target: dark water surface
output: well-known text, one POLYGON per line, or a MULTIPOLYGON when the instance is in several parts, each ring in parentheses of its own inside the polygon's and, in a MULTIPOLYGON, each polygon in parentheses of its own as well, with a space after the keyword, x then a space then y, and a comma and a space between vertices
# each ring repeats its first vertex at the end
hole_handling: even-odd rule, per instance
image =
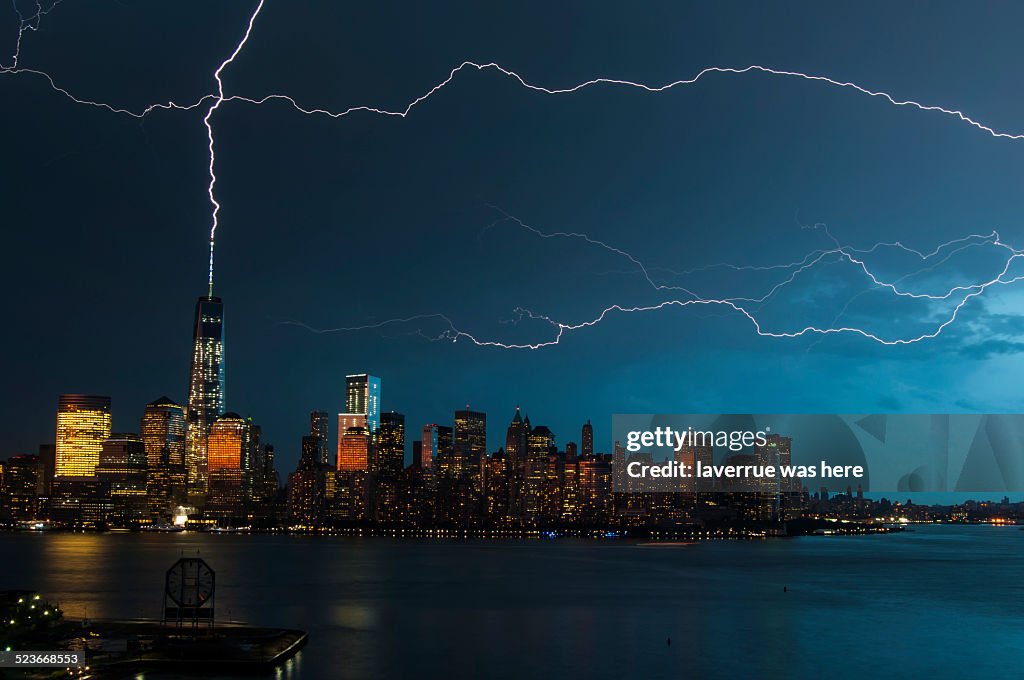
POLYGON ((217 616, 256 624, 303 628, 311 633, 309 645, 275 676, 286 678, 688 678, 907 677, 953 678, 1016 675, 1024 653, 1024 532, 1016 528, 927 526, 899 535, 710 542, 680 547, 644 547, 621 541, 492 541, 357 539, 286 536, 23 533, 0 535, 0 588, 35 588, 62 605, 70 617, 159 617, 164 571, 178 556, 201 554, 217 572, 217 616))

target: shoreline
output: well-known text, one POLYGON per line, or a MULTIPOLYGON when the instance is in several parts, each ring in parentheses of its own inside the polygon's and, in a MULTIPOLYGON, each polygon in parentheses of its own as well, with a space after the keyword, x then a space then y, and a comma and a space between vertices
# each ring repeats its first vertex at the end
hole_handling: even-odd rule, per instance
POLYGON ((740 525, 719 525, 711 527, 613 528, 575 529, 556 528, 534 529, 487 529, 359 527, 301 529, 253 529, 249 528, 204 530, 187 529, 168 531, 137 529, 91 529, 56 527, 44 529, 14 529, 0 530, 0 534, 79 534, 102 535, 139 534, 146 535, 264 535, 316 537, 416 539, 479 539, 486 540, 537 539, 549 540, 565 538, 598 541, 616 540, 629 541, 639 540, 652 542, 685 540, 692 541, 756 539, 820 535, 865 535, 904 532, 906 528, 904 524, 858 522, 846 520, 797 519, 784 522, 753 523, 740 525))

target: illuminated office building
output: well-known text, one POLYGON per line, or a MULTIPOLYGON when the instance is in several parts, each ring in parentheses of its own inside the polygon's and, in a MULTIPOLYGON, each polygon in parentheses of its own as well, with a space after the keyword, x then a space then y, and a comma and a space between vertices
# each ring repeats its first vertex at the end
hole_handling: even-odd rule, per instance
POLYGON ((89 477, 56 477, 48 501, 47 516, 55 522, 86 527, 98 527, 107 522, 115 512, 115 507, 111 499, 108 481, 96 475, 89 477))
POLYGON ((275 464, 275 449, 273 445, 266 443, 263 447, 263 470, 264 492, 267 497, 272 498, 278 490, 279 483, 278 476, 275 464))
POLYGON ((248 448, 250 444, 251 423, 236 413, 226 413, 213 423, 208 436, 208 472, 220 469, 243 469, 243 461, 249 456, 248 448))
POLYGON ((524 423, 519 407, 517 406, 512 420, 507 430, 505 447, 506 467, 509 471, 516 471, 520 469, 525 461, 526 453, 526 439, 529 428, 528 420, 524 423))
POLYGON ((215 518, 223 524, 230 524, 233 519, 244 517, 253 494, 253 481, 252 470, 255 452, 259 447, 259 428, 249 420, 235 413, 230 412, 223 415, 214 422, 208 435, 208 478, 205 511, 209 517, 215 518))
POLYGON ((545 486, 548 476, 549 457, 555 444, 554 434, 547 427, 542 425, 529 430, 527 437, 527 457, 524 480, 523 505, 523 517, 528 522, 535 523, 540 519, 545 486))
POLYGON ((437 442, 436 455, 441 459, 452 456, 454 440, 452 427, 440 425, 436 425, 437 433, 437 442))
POLYGON ((325 411, 315 410, 310 413, 310 435, 318 438, 318 448, 316 456, 316 460, 320 463, 328 463, 329 440, 328 438, 329 414, 325 411))
POLYGON ((506 473, 504 451, 500 450, 486 460, 486 470, 483 481, 484 491, 484 512, 486 517, 494 523, 503 523, 507 521, 509 513, 509 491, 508 487, 509 479, 506 473))
POLYGON ((70 394, 60 396, 58 404, 55 461, 55 478, 68 477, 81 478, 94 476, 103 442, 111 435, 111 402, 109 397, 70 394))
POLYGON ((167 397, 162 397, 146 405, 141 421, 140 432, 146 455, 147 469, 147 494, 149 498, 151 511, 158 514, 168 512, 172 506, 185 504, 186 500, 185 435, 186 428, 184 408, 167 397))
POLYGON ((324 518, 326 495, 326 485, 329 475, 334 474, 318 461, 319 449, 316 435, 303 437, 302 453, 296 470, 289 474, 287 486, 288 499, 287 504, 289 517, 295 525, 306 527, 320 526, 324 518))
POLYGON ((364 521, 368 518, 368 513, 371 507, 371 475, 365 471, 331 472, 327 478, 325 497, 328 518, 334 522, 341 522, 364 521))
POLYGON ((369 471, 371 464, 373 447, 371 435, 365 428, 351 427, 345 431, 339 441, 339 445, 337 465, 337 470, 346 472, 369 471))
POLYGON ((527 436, 530 430, 529 418, 523 419, 518 405, 506 432, 505 451, 505 464, 504 468, 507 479, 505 486, 508 496, 505 506, 510 520, 517 521, 522 517, 523 512, 525 477, 525 467, 527 456, 527 436))
POLYGON ((338 415, 338 440, 340 441, 341 436, 349 429, 354 427, 369 430, 367 416, 364 414, 358 414, 342 413, 338 415))
POLYGON ((264 459, 265 449, 262 445, 262 428, 258 425, 253 423, 251 418, 247 418, 246 421, 248 425, 247 438, 243 445, 241 465, 244 477, 244 494, 248 502, 262 495, 263 483, 263 476, 265 468, 265 463, 264 459))
POLYGON ((141 436, 145 449, 148 466, 168 465, 175 466, 183 466, 185 462, 185 421, 184 408, 167 397, 162 397, 151 402, 145 407, 141 422, 141 436))
POLYGON ((38 516, 39 491, 42 485, 42 465, 38 456, 28 454, 11 456, 3 467, 0 501, 0 517, 6 517, 13 521, 33 520, 38 516))
POLYGON ((468 409, 455 411, 454 444, 454 454, 452 458, 451 473, 457 477, 474 474, 478 476, 482 471, 483 459, 487 452, 486 447, 486 413, 473 411, 468 409))
POLYGON ((383 476, 391 478, 397 478, 405 467, 405 415, 393 411, 381 414, 381 424, 377 439, 377 471, 383 476))
POLYGON ((120 433, 114 434, 103 442, 98 465, 96 469, 96 477, 106 483, 105 489, 111 501, 109 512, 104 518, 116 525, 123 526, 133 521, 137 521, 147 514, 147 454, 143 440, 139 435, 120 433))
POLYGON ((206 491, 208 470, 208 438, 212 424, 225 409, 225 357, 223 303, 219 297, 205 296, 198 299, 195 309, 193 340, 186 431, 186 460, 189 492, 200 496, 206 491))
POLYGON ((210 470, 208 481, 208 491, 204 507, 204 512, 208 517, 216 519, 223 525, 230 525, 232 519, 245 517, 247 510, 246 480, 242 470, 237 468, 218 468, 210 470))
POLYGON ((380 378, 366 374, 346 375, 346 413, 365 415, 367 419, 366 426, 371 433, 375 433, 380 428, 380 410, 381 382, 380 378))
POLYGON ((365 374, 346 375, 345 406, 345 412, 338 414, 338 432, 337 436, 338 454, 340 461, 342 440, 345 434, 352 428, 364 428, 371 437, 375 437, 380 427, 380 408, 381 382, 380 378, 365 374))
POLYGON ((97 474, 104 473, 115 475, 125 475, 134 473, 147 467, 147 455, 143 440, 139 435, 132 433, 114 433, 102 443, 97 474))
POLYGON ((422 427, 422 435, 420 449, 420 467, 425 471, 433 471, 437 463, 438 441, 438 426, 435 424, 427 424, 422 427))
POLYGON ((422 427, 421 466, 425 471, 437 472, 439 470, 443 471, 449 469, 453 448, 453 431, 451 427, 434 424, 427 424, 422 427))
POLYGON ((582 522, 594 524, 607 522, 611 514, 612 486, 612 476, 609 456, 582 456, 578 463, 578 481, 580 492, 580 500, 579 517, 582 522))
POLYGON ((567 523, 573 523, 579 520, 581 507, 581 491, 579 474, 580 468, 575 452, 571 456, 567 450, 564 465, 562 481, 560 492, 561 508, 560 521, 567 523))

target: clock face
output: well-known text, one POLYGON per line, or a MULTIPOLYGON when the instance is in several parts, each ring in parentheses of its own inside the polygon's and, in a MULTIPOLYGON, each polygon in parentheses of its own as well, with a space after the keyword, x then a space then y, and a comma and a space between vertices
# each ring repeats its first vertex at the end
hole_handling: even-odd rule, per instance
POLYGON ((215 584, 214 572, 203 560, 194 558, 182 558, 167 572, 165 592, 167 596, 180 607, 200 607, 211 598, 214 592, 215 584))

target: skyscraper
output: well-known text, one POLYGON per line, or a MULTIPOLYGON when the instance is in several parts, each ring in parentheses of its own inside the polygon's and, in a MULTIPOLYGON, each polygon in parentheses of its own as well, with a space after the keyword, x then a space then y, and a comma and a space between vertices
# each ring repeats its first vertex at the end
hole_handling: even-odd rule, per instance
POLYGON ((317 453, 316 459, 321 463, 327 463, 329 446, 328 441, 328 430, 329 414, 325 411, 315 410, 310 413, 310 435, 318 438, 317 453))
POLYGON ((380 378, 365 374, 355 374, 346 376, 345 404, 345 412, 338 414, 338 431, 337 440, 339 457, 341 453, 342 439, 350 428, 364 428, 371 437, 375 437, 380 427, 380 410, 381 382, 380 378))
POLYGON ((140 430, 147 461, 147 494, 149 498, 151 511, 158 513, 168 511, 172 505, 182 504, 186 501, 185 434, 185 415, 183 407, 164 396, 147 404, 141 420, 140 430))
POLYGON ((208 436, 208 471, 212 472, 220 469, 243 469, 248 453, 247 449, 250 441, 250 423, 239 415, 235 413, 226 413, 214 422, 208 436))
POLYGON ((380 378, 365 374, 346 375, 346 396, 345 401, 346 413, 364 415, 366 419, 366 427, 372 433, 378 432, 380 425, 380 410, 381 382, 380 378))
POLYGON ((434 471, 437 461, 438 439, 438 432, 437 425, 433 424, 423 425, 421 433, 421 467, 425 470, 434 471))
POLYGON ((320 454, 319 449, 319 437, 315 433, 301 437, 301 451, 300 460, 308 459, 313 462, 319 464, 319 458, 320 454))
POLYGON ((445 460, 450 457, 452 449, 452 428, 435 424, 427 424, 422 427, 421 464, 422 469, 436 472, 439 465, 446 464, 445 460))
POLYGON ((3 480, 3 494, 0 494, 0 515, 5 515, 14 521, 35 519, 39 508, 39 490, 42 485, 41 475, 42 467, 39 457, 35 455, 16 455, 9 458, 4 469, 3 480))
POLYGON ((208 437, 208 469, 205 511, 220 519, 243 516, 245 508, 245 503, 251 499, 251 463, 254 425, 250 421, 235 413, 228 413, 223 415, 212 424, 208 437))
POLYGON ((506 466, 511 472, 520 469, 525 460, 526 450, 526 438, 529 428, 523 421, 519 407, 517 406, 512 421, 507 429, 505 449, 506 461, 506 466))
POLYGON ((523 512, 527 521, 537 521, 541 513, 541 499, 544 483, 548 469, 548 458, 555 444, 555 435, 543 424, 536 427, 530 428, 526 437, 526 458, 523 494, 523 512))
POLYGON ((205 296, 198 299, 195 309, 192 355, 187 414, 186 445, 186 460, 189 492, 198 495, 204 494, 207 487, 208 463, 207 447, 210 430, 217 417, 225 410, 225 367, 223 313, 223 303, 219 297, 205 296))
POLYGON ((183 466, 185 462, 185 417, 183 407, 165 396, 150 403, 145 407, 141 422, 141 435, 145 448, 147 463, 150 467, 161 465, 183 466))
POLYGON ((582 456, 588 456, 593 455, 593 429, 589 418, 582 428, 581 438, 582 450, 582 456))
POLYGON ((140 436, 132 433, 118 433, 103 442, 95 477, 104 481, 112 504, 109 519, 118 525, 123 526, 132 521, 136 521, 146 516, 147 496, 147 456, 144 442, 140 436))
POLYGON ((292 521, 303 527, 311 527, 320 525, 324 519, 326 482, 331 473, 318 460, 319 451, 316 434, 302 438, 302 454, 295 472, 289 474, 287 483, 288 497, 288 512, 292 521))
POLYGON ((549 457, 555 445, 555 438, 552 432, 545 426, 541 425, 529 430, 527 437, 527 456, 524 483, 523 514, 527 522, 537 522, 540 518, 542 507, 542 498, 544 483, 547 476, 547 470, 549 457))
POLYGON ((94 477, 103 443, 111 435, 111 397, 69 394, 60 396, 58 401, 55 464, 55 477, 94 477))
POLYGON ((381 424, 377 444, 377 464, 378 472, 384 477, 397 478, 404 468, 405 452, 405 418, 403 414, 392 411, 381 414, 381 424))
POLYGON ((40 462, 42 475, 40 493, 43 496, 49 496, 51 491, 51 486, 53 481, 55 468, 55 444, 40 444, 38 450, 38 455, 40 462))
POLYGON ((506 432, 505 453, 505 473, 507 480, 505 487, 508 495, 505 505, 510 521, 517 522, 522 518, 524 509, 523 493, 525 481, 525 465, 527 457, 527 436, 530 430, 530 426, 528 417, 524 422, 518 405, 506 432))
POLYGON ((275 450, 273 445, 269 444, 263 444, 263 465, 262 469, 263 491, 263 495, 266 502, 274 498, 278 491, 279 482, 278 475, 275 465, 275 450))
POLYGON ((473 411, 468 409, 455 411, 453 473, 456 477, 480 472, 484 457, 487 451, 486 442, 486 413, 473 411))
POLYGON ((369 471, 372 458, 372 438, 365 428, 355 427, 349 427, 339 440, 337 470, 345 472, 364 472, 369 471))

